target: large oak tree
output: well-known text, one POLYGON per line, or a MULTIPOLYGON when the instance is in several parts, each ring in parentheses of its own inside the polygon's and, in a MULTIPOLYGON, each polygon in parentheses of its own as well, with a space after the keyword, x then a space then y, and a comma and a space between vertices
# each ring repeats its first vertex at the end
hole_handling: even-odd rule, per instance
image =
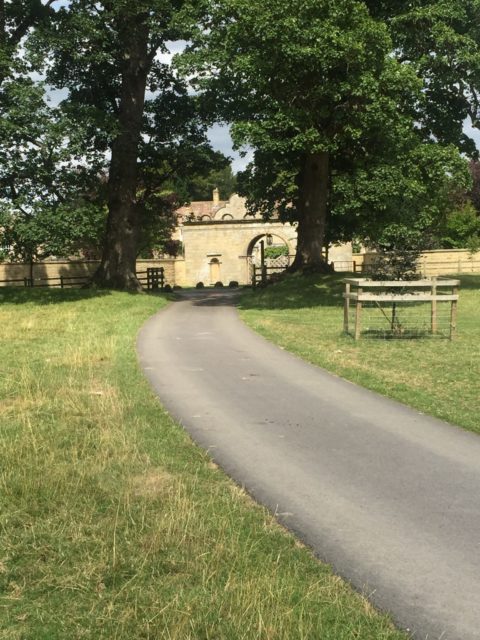
POLYGON ((250 170, 250 183, 257 183, 257 196, 254 203, 267 217, 277 208, 283 216, 298 221, 298 246, 295 267, 325 267, 323 252, 330 199, 331 176, 340 156, 365 155, 365 138, 377 139, 381 130, 387 139, 395 132, 411 123, 410 115, 398 113, 405 95, 419 90, 413 74, 388 56, 392 46, 386 24, 371 17, 364 3, 353 0, 306 0, 298 4, 275 0, 267 0, 260 5, 244 0, 220 0, 215 2, 187 61, 201 75, 197 85, 218 105, 220 114, 225 120, 233 122, 233 135, 237 145, 251 145, 255 151, 255 161, 250 170))
MULTIPOLYGON (((72 0, 58 14, 53 29, 46 36, 54 62, 48 71, 48 80, 56 86, 69 88, 68 103, 72 111, 91 121, 92 142, 110 154, 108 185, 108 217, 105 244, 101 264, 93 279, 98 285, 122 289, 140 289, 135 270, 142 213, 146 210, 142 198, 152 187, 153 166, 142 173, 141 156, 152 162, 152 153, 161 165, 165 157, 157 154, 174 141, 158 138, 150 125, 154 120, 158 130, 163 131, 161 120, 170 123, 180 104, 185 105, 189 100, 185 87, 173 76, 168 64, 162 62, 158 54, 167 52, 166 43, 185 34, 187 3, 182 0, 118 0, 112 1, 72 0), (146 110, 146 95, 150 106, 146 110)), ((189 114, 185 126, 191 147, 204 148, 206 144, 203 126, 196 114, 189 114)), ((177 131, 171 134, 185 138, 185 130, 180 136, 177 131)))
MULTIPOLYGON (((233 123, 232 134, 238 146, 249 145, 254 148, 254 161, 240 180, 240 187, 249 198, 249 204, 267 217, 279 210, 283 219, 298 221, 298 250, 293 268, 312 267, 324 268, 323 246, 333 239, 349 238, 363 222, 365 236, 383 224, 393 224, 393 215, 404 218, 404 229, 415 219, 430 224, 433 213, 444 209, 446 200, 439 200, 437 168, 446 184, 452 174, 463 182, 466 168, 455 149, 445 145, 464 142, 461 122, 476 99, 464 63, 455 67, 455 79, 463 78, 463 111, 441 135, 442 125, 456 102, 448 96, 442 103, 439 87, 424 58, 433 46, 420 22, 417 35, 410 38, 405 15, 405 3, 309 0, 293 5, 285 0, 268 0, 257 6, 245 0, 218 0, 212 3, 211 10, 184 66, 201 74, 197 84, 217 106, 221 117, 233 123), (419 209, 431 196, 432 204, 419 209), (375 184, 376 196, 367 187, 375 184)), ((434 52, 429 59, 431 67, 441 47, 452 49, 452 37, 442 40, 439 26, 434 52)), ((444 2, 408 2, 408 8, 438 5, 446 6, 444 2)), ((466 61, 469 38, 464 37, 461 60, 466 61)), ((459 33, 469 20, 463 15, 463 23, 455 27, 459 33)))

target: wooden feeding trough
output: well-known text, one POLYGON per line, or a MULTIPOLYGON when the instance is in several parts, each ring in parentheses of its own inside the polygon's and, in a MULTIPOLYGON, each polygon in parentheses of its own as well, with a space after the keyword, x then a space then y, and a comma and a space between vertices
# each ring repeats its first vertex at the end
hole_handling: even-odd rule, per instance
POLYGON ((459 292, 460 280, 452 279, 439 279, 435 278, 410 281, 375 281, 364 278, 348 278, 343 281, 345 285, 344 302, 344 332, 350 333, 352 324, 354 340, 360 339, 362 331, 362 317, 367 306, 377 308, 382 315, 388 326, 388 333, 391 337, 403 337, 404 332, 399 317, 399 309, 409 305, 422 306, 429 305, 428 333, 435 335, 439 333, 439 304, 450 303, 450 311, 446 322, 449 338, 453 340, 456 330, 457 306, 459 298, 459 292), (354 311, 354 322, 350 320, 351 311, 354 311), (384 310, 387 306, 389 313, 384 310))

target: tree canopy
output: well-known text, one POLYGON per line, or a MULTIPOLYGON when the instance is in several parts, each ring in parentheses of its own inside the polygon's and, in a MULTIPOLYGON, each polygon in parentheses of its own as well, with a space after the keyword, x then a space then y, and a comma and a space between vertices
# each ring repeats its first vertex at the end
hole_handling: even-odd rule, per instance
MULTIPOLYGON (((4 135, 0 145, 7 160, 0 171, 4 209, 10 211, 9 237, 12 242, 12 230, 28 223, 31 233, 24 232, 16 237, 40 237, 38 228, 48 209, 50 231, 54 219, 64 231, 68 208, 86 212, 86 203, 93 212, 93 200, 101 215, 91 214, 96 223, 103 219, 105 228, 96 230, 104 242, 102 263, 96 277, 97 284, 122 288, 139 288, 135 273, 136 256, 155 239, 156 246, 166 242, 174 224, 173 212, 189 198, 184 183, 226 166, 227 160, 211 149, 206 134, 208 115, 160 55, 167 51, 166 43, 185 33, 189 3, 176 1, 167 3, 156 0, 132 3, 124 1, 108 2, 73 0, 52 12, 53 3, 32 2, 30 7, 7 2, 9 25, 4 32, 9 35, 21 24, 23 34, 30 36, 23 43, 22 66, 13 71, 2 94, 4 109, 4 135), (67 95, 58 108, 46 105, 44 87, 32 81, 28 71, 46 74, 46 83, 67 95)), ((29 249, 30 254, 45 255, 47 244, 42 241, 42 253, 29 249)), ((74 238, 75 230, 71 229, 67 237, 74 238)), ((63 247, 73 246, 66 241, 63 247)))
MULTIPOLYGON (((65 252, 95 232, 103 241, 102 260, 94 281, 101 286, 138 289, 134 266, 138 254, 156 242, 165 243, 175 222, 174 210, 189 198, 209 199, 215 186, 226 200, 236 185, 226 158, 211 149, 206 130, 215 120, 230 123, 236 147, 251 146, 255 159, 239 177, 239 190, 248 197, 248 207, 268 218, 279 211, 281 218, 298 224, 298 249, 294 267, 325 269, 324 246, 356 236, 384 248, 402 241, 417 248, 442 234, 467 229, 472 208, 452 219, 452 193, 471 189, 464 154, 475 157, 475 145, 464 133, 465 119, 480 127, 480 0, 414 0, 406 4, 393 0, 304 0, 294 5, 286 0, 207 0, 198 3, 187 0, 69 0, 0 0, 0 195, 3 231, 19 256, 22 241, 30 256, 58 252, 63 228, 65 252), (169 42, 182 39, 191 43, 174 68, 164 60, 169 42), (61 89, 65 97, 59 106, 48 105, 45 87, 61 89), (75 218, 81 233, 65 231, 75 218), (31 239, 43 239, 34 252, 31 239)), ((478 198, 474 187, 470 199, 475 207, 478 198)))
POLYGON ((419 47, 415 52, 413 44, 402 41, 399 15, 403 3, 367 3, 354 1, 307 0, 298 5, 270 0, 254 6, 246 0, 222 0, 215 2, 185 61, 186 69, 198 73, 197 86, 216 105, 221 118, 233 122, 232 131, 237 146, 250 145, 254 150, 254 161, 239 179, 240 189, 248 198, 250 207, 270 216, 278 209, 282 218, 298 222, 299 245, 295 266, 321 266, 325 242, 349 238, 361 228, 364 235, 379 234, 382 225, 403 224, 404 229, 415 227, 425 230, 436 213, 444 213, 448 203, 444 187, 451 183, 450 174, 463 184, 467 170, 457 148, 468 147, 461 126, 453 125, 442 135, 434 136, 442 127, 434 112, 447 113, 452 104, 435 92, 419 47))

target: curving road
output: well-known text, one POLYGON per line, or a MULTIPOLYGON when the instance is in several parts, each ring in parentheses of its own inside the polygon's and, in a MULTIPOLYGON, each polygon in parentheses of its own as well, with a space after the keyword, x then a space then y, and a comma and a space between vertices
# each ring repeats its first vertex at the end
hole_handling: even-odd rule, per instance
POLYGON ((277 513, 278 519, 311 547, 379 607, 390 612, 398 624, 420 640, 480 640, 480 437, 419 413, 331 375, 279 349, 245 327, 237 316, 232 292, 208 291, 187 294, 151 319, 139 334, 138 348, 141 365, 165 407, 236 481, 244 486, 259 501, 277 513))

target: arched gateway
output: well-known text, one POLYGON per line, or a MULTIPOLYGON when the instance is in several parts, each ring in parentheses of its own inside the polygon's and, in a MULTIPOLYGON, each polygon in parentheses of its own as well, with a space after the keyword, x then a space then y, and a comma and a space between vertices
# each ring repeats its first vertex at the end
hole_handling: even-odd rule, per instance
POLYGON ((211 202, 192 203, 180 210, 180 223, 175 237, 183 242, 184 254, 183 272, 177 283, 190 286, 202 281, 205 285, 215 284, 214 279, 220 275, 219 279, 226 285, 233 280, 245 285, 251 281, 251 270, 253 262, 258 261, 260 245, 276 247, 286 247, 287 254, 294 255, 296 246, 296 231, 293 226, 276 221, 266 222, 259 216, 248 215, 245 205, 245 200, 237 195, 233 195, 227 203, 215 199, 211 202))

